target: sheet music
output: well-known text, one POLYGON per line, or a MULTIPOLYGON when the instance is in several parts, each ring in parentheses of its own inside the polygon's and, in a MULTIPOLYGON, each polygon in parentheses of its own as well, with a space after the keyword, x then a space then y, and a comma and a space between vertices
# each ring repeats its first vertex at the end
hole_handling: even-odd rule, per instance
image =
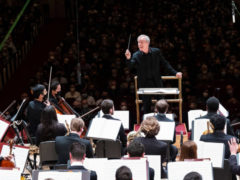
POLYGON ((224 163, 225 149, 224 143, 217 143, 205 142, 199 141, 197 142, 196 142, 198 149, 197 147, 197 152, 198 158, 210 158, 212 162, 213 167, 223 168, 224 163))
POLYGON ((67 172, 63 172, 51 171, 41 171, 43 172, 39 172, 38 179, 39 180, 46 180, 48 178, 52 178, 54 180, 82 180, 82 173, 81 171, 75 172, 70 172, 72 171, 67 172))
MULTIPOLYGON (((129 128, 129 111, 117 110, 115 110, 113 115, 111 116, 114 118, 118 119, 122 122, 124 129, 128 130, 129 128)), ((102 110, 94 117, 96 118, 100 118, 104 115, 102 111, 102 110)))
MULTIPOLYGON (((13 147, 12 152, 13 153, 15 157, 16 167, 21 169, 19 170, 22 172, 23 172, 26 162, 29 150, 29 148, 13 147)), ((3 145, 1 153, 1 156, 5 156, 9 155, 10 149, 8 145, 3 145)), ((13 158, 12 161, 14 161, 13 158)))
MULTIPOLYGON (((156 113, 148 113, 143 115, 143 119, 146 119, 148 117, 155 116, 158 114, 156 113)), ((169 113, 165 114, 167 118, 171 119, 169 120, 174 120, 174 118, 173 114, 172 114, 169 113)))
POLYGON ((121 125, 121 121, 116 120, 112 120, 103 118, 96 118, 92 120, 90 127, 88 131, 87 136, 88 137, 99 139, 108 139, 113 140, 115 141, 119 132, 121 125))
POLYGON ((193 133, 193 140, 195 141, 199 141, 201 136, 203 133, 203 132, 207 130, 207 122, 209 122, 209 119, 201 119, 197 120, 194 120, 193 123, 194 125, 192 133, 193 133))
POLYGON ((98 178, 98 180, 114 180, 116 171, 118 168, 124 165, 130 168, 132 172, 133 178, 135 180, 147 180, 147 159, 145 158, 141 158, 141 159, 134 160, 136 159, 124 160, 105 160, 107 159, 99 160, 95 161, 94 159, 89 160, 89 162, 88 162, 84 162, 84 166, 88 169, 90 169, 96 171, 98 178), (91 162, 92 160, 92 163, 89 163, 91 162))
POLYGON ((192 128, 192 121, 197 118, 203 116, 207 114, 207 111, 199 110, 192 110, 188 111, 188 122, 189 130, 193 129, 192 128))
POLYGON ((9 126, 9 123, 6 122, 0 119, 0 141, 1 141, 6 131, 9 126))
POLYGON ((4 170, 0 169, 0 176, 2 180, 3 176, 5 180, 20 180, 21 178, 21 171, 17 169, 9 170, 4 170))
POLYGON ((149 163, 149 167, 153 168, 155 173, 154 178, 154 180, 160 180, 161 178, 161 164, 160 166, 161 162, 161 156, 159 155, 145 155, 145 157, 147 157, 149 163))
POLYGON ((138 88, 140 89, 136 92, 139 94, 179 94, 179 92, 178 88, 138 88))
POLYGON ((222 116, 228 117, 229 116, 229 112, 223 107, 221 103, 219 103, 219 106, 218 113, 224 115, 222 116))
POLYGON ((65 115, 57 114, 58 122, 64 124, 66 127, 65 119, 69 125, 71 124, 71 120, 74 118, 76 118, 76 115, 65 115))
POLYGON ((159 121, 160 129, 159 133, 156 135, 156 139, 160 140, 173 141, 175 128, 175 124, 174 120, 173 122, 167 122, 159 121))
POLYGON ((203 180, 213 180, 213 171, 211 161, 196 161, 188 162, 185 161, 181 162, 169 162, 168 165, 168 180, 182 180, 186 174, 187 174, 190 172, 197 172, 201 175, 203 180))

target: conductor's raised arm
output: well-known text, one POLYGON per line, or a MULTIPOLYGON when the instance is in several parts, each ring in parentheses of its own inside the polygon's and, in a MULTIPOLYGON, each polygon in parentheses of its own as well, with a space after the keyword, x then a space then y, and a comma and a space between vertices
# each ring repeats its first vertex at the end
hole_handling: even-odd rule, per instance
POLYGON ((127 60, 130 60, 131 58, 131 53, 128 48, 125 53, 125 56, 127 60))

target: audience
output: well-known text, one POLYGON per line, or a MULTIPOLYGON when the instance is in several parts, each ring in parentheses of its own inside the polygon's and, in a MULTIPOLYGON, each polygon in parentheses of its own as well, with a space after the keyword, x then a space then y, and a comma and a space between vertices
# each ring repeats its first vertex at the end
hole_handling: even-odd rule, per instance
POLYGON ((64 136, 67 132, 67 130, 64 124, 58 123, 57 115, 54 107, 52 106, 48 106, 43 109, 41 117, 41 123, 38 125, 36 133, 36 144, 38 145, 43 141, 56 140, 54 139, 58 136, 64 136))

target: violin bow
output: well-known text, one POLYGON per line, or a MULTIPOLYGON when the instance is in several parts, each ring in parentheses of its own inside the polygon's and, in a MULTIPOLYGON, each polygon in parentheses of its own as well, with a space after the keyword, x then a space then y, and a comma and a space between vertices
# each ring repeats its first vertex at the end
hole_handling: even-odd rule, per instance
POLYGON ((49 101, 50 91, 51 78, 52 74, 52 67, 51 65, 50 70, 49 81, 48 86, 48 90, 47 101, 49 101))

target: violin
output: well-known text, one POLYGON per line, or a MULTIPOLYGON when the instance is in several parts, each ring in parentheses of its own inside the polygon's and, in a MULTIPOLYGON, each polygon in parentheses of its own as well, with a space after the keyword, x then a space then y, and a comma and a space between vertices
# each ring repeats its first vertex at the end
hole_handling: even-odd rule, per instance
MULTIPOLYGON (((5 159, 1 161, 0 167, 16 168, 15 167, 15 163, 10 160, 6 159, 5 159)), ((10 140, 9 144, 10 150, 9 155, 12 155, 13 141, 14 140, 10 140)))

